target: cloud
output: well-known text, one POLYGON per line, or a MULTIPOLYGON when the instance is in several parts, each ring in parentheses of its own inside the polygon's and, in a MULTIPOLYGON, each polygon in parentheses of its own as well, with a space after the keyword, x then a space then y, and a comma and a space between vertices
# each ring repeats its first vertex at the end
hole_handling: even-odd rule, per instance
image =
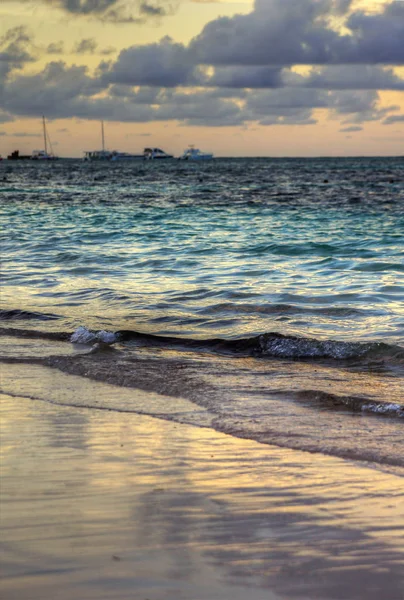
POLYGON ((14 116, 4 111, 0 108, 0 123, 3 123, 10 122, 14 121, 14 116))
POLYGON ((94 38, 85 38, 78 42, 75 46, 73 50, 74 53, 81 54, 94 54, 96 50, 98 45, 94 38))
POLYGON ((170 37, 165 37, 158 43, 136 46, 123 50, 116 61, 105 75, 105 80, 111 83, 131 85, 137 85, 173 87, 186 84, 194 84, 198 82, 198 69, 193 60, 192 56, 184 45, 173 41, 170 37))
POLYGON ((270 0, 256 0, 253 10, 250 14, 219 18, 207 24, 199 35, 192 41, 190 50, 198 56, 198 62, 210 65, 288 66, 294 64, 326 65, 331 64, 402 64, 404 60, 404 3, 389 2, 380 13, 370 15, 362 11, 349 12, 353 6, 351 0, 270 0), (337 14, 343 19, 347 32, 335 29, 332 20, 337 14))
POLYGON ((112 46, 109 46, 100 50, 100 54, 105 55, 110 55, 115 53, 116 52, 116 48, 112 46))
MULTIPOLYGON (((7 112, 20 115, 35 116, 46 114, 50 117, 59 115, 59 107, 63 107, 68 102, 77 97, 91 97, 97 94, 102 88, 100 82, 88 76, 86 66, 73 66, 69 67, 62 61, 49 63, 42 72, 34 75, 20 75, 15 77, 7 83, 0 98, 0 104, 7 112)), ((62 116, 73 116, 65 114, 62 116)))
POLYGON ((11 68, 20 68, 25 63, 33 61, 34 57, 32 53, 32 38, 27 29, 21 25, 10 29, 0 37, 0 63, 7 65, 11 68))
POLYGON ((392 115, 387 117, 383 122, 384 125, 389 125, 397 123, 401 123, 404 122, 404 114, 400 114, 402 115, 392 115))
MULTIPOLYGON (((120 73, 110 69, 100 69, 97 75, 91 76, 85 67, 68 66, 62 61, 49 63, 41 72, 34 75, 18 75, 8 82, 0 99, 2 107, 7 114, 30 116, 45 114, 50 118, 81 118, 139 122, 175 120, 182 124, 212 126, 242 125, 256 121, 262 125, 305 125, 317 123, 316 110, 323 110, 346 125, 358 125, 366 121, 386 119, 398 107, 392 106, 384 108, 379 108, 379 93, 375 90, 327 90, 301 86, 266 89, 246 89, 173 86, 181 80, 187 81, 192 70, 181 62, 183 46, 179 50, 179 58, 174 44, 172 60, 163 65, 166 75, 163 80, 171 86, 155 86, 161 75, 159 61, 151 60, 149 72, 139 70, 139 61, 127 63, 136 71, 123 72, 125 76, 116 78, 125 80, 129 83, 110 83, 112 73, 120 73), (145 72, 144 82, 150 85, 132 86, 134 75, 143 77, 145 72), (152 65, 158 69, 153 74, 152 65)), ((153 51, 149 58, 155 58, 153 51)), ((166 41, 172 47, 172 41, 166 41)))
POLYGON ((367 89, 404 90, 404 79, 396 74, 391 67, 379 65, 379 62, 390 62, 394 65, 404 63, 404 45, 386 41, 386 29, 392 26, 393 38, 404 39, 404 6, 392 8, 395 3, 386 4, 380 13, 369 15, 360 11, 352 12, 352 0, 279 0, 256 0, 253 11, 248 14, 216 19, 207 24, 199 35, 194 38, 188 46, 177 43, 167 36, 157 43, 140 46, 135 45, 122 51, 116 61, 107 68, 110 82, 132 85, 149 85, 162 86, 195 85, 214 87, 262 89, 291 86, 298 86, 332 90, 367 89), (335 28, 332 18, 341 14, 346 27, 352 28, 348 35, 335 28), (291 67, 300 64, 313 65, 311 72, 304 77, 291 71, 291 67))
POLYGON ((258 66, 244 67, 233 67, 218 67, 214 70, 214 74, 205 82, 209 85, 213 86, 233 88, 264 88, 279 87, 283 85, 282 76, 282 69, 278 67, 262 67, 258 66))
POLYGON ((330 66, 312 69, 308 76, 300 78, 300 84, 306 87, 340 90, 348 89, 353 90, 367 89, 384 90, 404 90, 404 79, 395 74, 392 68, 388 68, 372 65, 344 65, 340 66, 330 66))
POLYGON ((398 107, 378 108, 380 95, 375 91, 333 91, 313 89, 282 88, 273 90, 255 91, 248 95, 245 108, 245 121, 258 120, 260 124, 268 125, 275 124, 312 124, 316 122, 312 112, 319 109, 326 109, 331 117, 340 120, 347 124, 352 123, 356 124, 383 118, 387 112, 398 107))
MULTIPOLYGON (((131 46, 122 50, 116 58, 102 61, 92 75, 84 66, 69 66, 61 61, 51 62, 39 72, 26 74, 17 70, 25 61, 32 60, 32 40, 23 28, 11 30, 0 41, 0 105, 4 115, 40 116, 45 113, 49 118, 71 117, 136 122, 174 120, 182 124, 213 126, 242 125, 256 123, 263 125, 307 125, 316 123, 319 111, 340 122, 343 132, 360 131, 362 122, 381 121, 386 124, 402 122, 401 115, 391 115, 400 107, 389 106, 381 108, 379 90, 404 90, 404 80, 389 66, 379 64, 381 55, 391 65, 399 64, 404 46, 396 43, 404 25, 404 1, 401 8, 388 1, 378 13, 370 14, 353 9, 354 3, 350 0, 256 0, 252 13, 212 20, 188 46, 166 37, 155 43, 131 46), (391 40, 382 39, 391 24, 391 40), (346 28, 340 30, 336 25, 336 15, 346 28), (301 64, 309 66, 297 72, 293 67, 301 64)), ((73 14, 106 16, 114 11, 128 8, 130 4, 117 0, 46 0, 73 14)), ((171 11, 169 1, 137 0, 130 5, 136 8, 139 18, 147 18, 171 11)), ((96 40, 89 37, 78 42, 74 49, 76 54, 113 54, 113 47, 100 50, 96 40)), ((62 50, 56 41, 47 48, 47 52, 62 50)))
POLYGON ((22 2, 34 4, 41 3, 63 11, 72 17, 85 17, 107 22, 118 24, 140 24, 144 23, 148 20, 154 20, 171 14, 174 12, 181 0, 10 0, 8 1, 22 2))
POLYGON ((343 132, 358 132, 363 130, 363 127, 357 126, 351 126, 343 128, 342 128, 338 131, 343 132))
POLYGON ((140 3, 140 13, 149 16, 161 16, 165 15, 165 11, 163 7, 158 5, 148 3, 148 2, 145 1, 140 3))
POLYGON ((64 45, 63 41, 58 41, 60 42, 54 42, 49 44, 46 49, 46 53, 49 54, 64 54, 65 50, 64 49, 64 45))

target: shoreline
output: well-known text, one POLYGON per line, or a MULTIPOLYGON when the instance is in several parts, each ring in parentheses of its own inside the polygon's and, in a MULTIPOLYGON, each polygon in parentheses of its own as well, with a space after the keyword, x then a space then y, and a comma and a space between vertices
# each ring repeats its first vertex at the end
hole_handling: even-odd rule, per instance
MULTIPOLYGON (((135 414, 62 406, 3 394, 1 399, 2 467, 2 586, 4 599, 33 600, 104 599, 197 600, 251 600, 358 598, 400 600, 404 584, 404 496, 401 477, 355 462, 262 444, 225 435, 216 431, 135 414)), ((152 396, 146 392, 136 391, 147 402, 152 396)))

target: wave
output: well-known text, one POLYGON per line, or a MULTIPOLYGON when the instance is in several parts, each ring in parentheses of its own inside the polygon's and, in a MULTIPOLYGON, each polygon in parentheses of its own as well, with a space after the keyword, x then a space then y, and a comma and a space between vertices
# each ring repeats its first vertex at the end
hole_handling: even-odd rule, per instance
POLYGON ((38 338, 63 341, 68 340, 76 344, 92 345, 98 342, 110 345, 117 343, 132 343, 144 346, 155 346, 171 347, 237 355, 298 360, 315 360, 328 359, 334 361, 385 361, 404 366, 404 348, 397 345, 380 342, 348 342, 333 340, 321 340, 271 332, 256 336, 243 338, 226 339, 220 338, 200 339, 165 336, 131 330, 105 331, 92 331, 81 325, 73 333, 65 332, 54 332, 0 327, 0 335, 5 335, 32 338, 38 338))
POLYGON ((370 413, 377 415, 404 418, 404 404, 380 402, 363 397, 355 396, 338 395, 317 390, 301 390, 297 391, 282 391, 279 395, 285 395, 309 406, 329 409, 330 410, 349 410, 349 411, 370 413))
POLYGON ((9 309, 11 310, 4 309, 0 309, 0 320, 38 320, 45 321, 52 320, 56 320, 60 318, 59 316, 54 314, 48 313, 42 313, 30 311, 15 309, 9 309))
POLYGON ((115 332, 119 341, 131 341, 147 343, 151 345, 164 345, 179 346, 187 348, 206 349, 213 351, 222 351, 237 354, 251 355, 259 357, 269 357, 291 359, 322 359, 345 360, 359 359, 404 361, 404 350, 401 346, 378 342, 347 342, 332 340, 321 340, 281 334, 273 332, 247 338, 229 339, 216 338, 200 340, 175 337, 168 337, 125 330, 115 332))

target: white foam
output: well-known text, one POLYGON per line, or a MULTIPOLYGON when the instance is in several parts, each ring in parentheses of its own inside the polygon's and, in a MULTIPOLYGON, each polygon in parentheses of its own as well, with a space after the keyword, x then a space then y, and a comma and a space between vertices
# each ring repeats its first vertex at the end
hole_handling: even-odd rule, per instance
POLYGON ((96 332, 92 332, 83 326, 79 326, 72 335, 70 339, 71 343, 82 344, 93 344, 97 342, 102 342, 106 344, 112 344, 118 341, 118 336, 114 333, 103 330, 96 332))
POLYGON ((391 403, 389 404, 368 404, 362 406, 362 411, 367 412, 367 411, 376 413, 381 414, 389 414, 399 416, 404 416, 403 408, 402 405, 391 403))

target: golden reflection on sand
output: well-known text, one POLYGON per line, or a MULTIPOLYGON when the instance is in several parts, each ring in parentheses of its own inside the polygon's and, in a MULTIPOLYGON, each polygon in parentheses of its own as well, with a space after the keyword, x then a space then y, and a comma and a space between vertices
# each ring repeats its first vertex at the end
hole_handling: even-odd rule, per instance
POLYGON ((381 589, 390 600, 398 600, 403 577, 404 496, 402 478, 349 461, 261 445, 247 440, 239 440, 213 431, 142 416, 59 406, 3 395, 1 399, 2 465, 2 539, 3 589, 7 598, 32 599, 54 598, 54 589, 58 589, 58 599, 87 598, 219 599, 324 598, 356 598, 359 585, 367 598, 376 599, 381 589))

